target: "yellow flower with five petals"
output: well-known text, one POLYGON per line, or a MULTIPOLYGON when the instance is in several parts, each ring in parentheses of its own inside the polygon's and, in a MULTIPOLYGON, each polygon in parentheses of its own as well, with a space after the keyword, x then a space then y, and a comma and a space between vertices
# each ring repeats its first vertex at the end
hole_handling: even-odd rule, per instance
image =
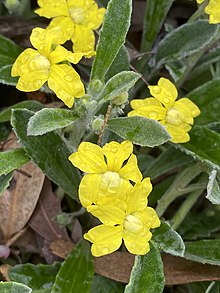
POLYGON ((64 43, 66 41, 71 39, 73 43, 73 52, 85 52, 94 50, 95 42, 95 36, 93 31, 99 28, 103 21, 105 10, 104 8, 98 8, 97 3, 93 0, 55 0, 57 1, 49 0, 38 0, 39 9, 35 10, 36 13, 47 18, 53 18, 48 28, 61 27, 63 34, 63 36, 60 43, 64 43))
MULTIPOLYGON (((81 181, 79 189, 79 195, 82 205, 87 208, 89 206, 93 204, 98 204, 99 200, 103 197, 116 195, 120 196, 125 188, 129 188, 131 181, 136 183, 142 181, 142 175, 138 168, 136 155, 132 154, 133 146, 130 141, 125 141, 120 144, 120 143, 113 141, 112 142, 105 144, 102 148, 95 144, 88 142, 82 142, 79 147, 78 151, 69 156, 69 159, 74 166, 87 173, 81 181), (92 187, 93 193, 88 192, 88 186, 92 187)), ((122 194, 120 199, 124 200, 122 194)))
MULTIPOLYGON (((209 23, 211 24, 215 24, 220 23, 220 0, 210 0, 208 5, 205 8, 205 14, 206 12, 209 16, 209 23)), ((198 4, 200 4, 205 1, 203 0, 196 0, 198 4)))
MULTIPOLYGON (((58 98, 60 98, 68 107, 72 107, 74 102, 74 97, 79 98, 85 94, 84 86, 78 74, 71 65, 61 63, 68 61, 75 64, 79 62, 81 58, 86 54, 83 53, 73 53, 59 45, 55 46, 58 42, 59 36, 60 38, 59 30, 56 28, 50 31, 40 28, 36 28, 32 30, 30 38, 32 44, 35 49, 29 48, 23 51, 18 57, 13 65, 11 73, 12 76, 20 76, 19 80, 16 87, 22 91, 29 92, 38 90, 47 82, 50 89, 54 91, 58 98)), ((88 52, 87 54, 94 54, 94 52, 88 52)))
MULTIPOLYGON (((150 249, 149 241, 152 236, 150 229, 155 228, 160 226, 160 221, 154 209, 147 206, 148 200, 148 196, 152 189, 151 183, 149 178, 145 178, 143 181, 138 183, 133 186, 125 187, 123 193, 127 195, 125 201, 119 199, 119 196, 115 197, 103 197, 100 201, 99 205, 91 205, 88 209, 88 211, 98 218, 103 224, 93 228, 84 235, 84 238, 92 242, 91 250, 93 255, 97 257, 111 253, 117 250, 121 245, 123 240, 128 251, 133 254, 142 255, 146 254, 150 249)), ((88 192, 93 194, 93 187, 88 185, 88 192)))
POLYGON ((164 126, 171 136, 171 141, 175 143, 183 143, 189 141, 190 139, 188 132, 191 130, 191 126, 194 122, 193 118, 198 116, 200 112, 199 108, 190 100, 187 98, 183 98, 175 101, 178 95, 176 87, 167 79, 163 78, 159 78, 158 85, 154 86, 148 86, 150 92, 153 97, 147 98, 143 100, 136 99, 131 101, 131 106, 134 110, 129 113, 128 112, 128 116, 143 116, 157 121, 164 126))

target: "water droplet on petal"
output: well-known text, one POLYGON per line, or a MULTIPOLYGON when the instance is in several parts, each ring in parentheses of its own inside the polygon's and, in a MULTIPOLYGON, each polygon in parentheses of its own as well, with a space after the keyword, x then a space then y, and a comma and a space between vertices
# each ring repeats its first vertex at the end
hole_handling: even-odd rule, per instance
POLYGON ((160 87, 159 86, 155 86, 153 87, 153 91, 155 94, 159 94, 161 91, 160 87))
POLYGON ((136 110, 138 114, 142 115, 140 114, 142 114, 142 110, 138 110, 140 109, 136 110))
POLYGON ((157 119, 158 118, 158 114, 155 112, 150 112, 149 114, 149 118, 153 119, 157 119))
POLYGON ((29 56, 28 55, 24 55, 21 59, 21 60, 24 64, 28 59, 29 56))
POLYGON ((170 103, 169 102, 169 99, 167 98, 163 98, 163 102, 166 104, 170 103))
POLYGON ((166 91, 165 94, 166 96, 171 97, 173 95, 168 91, 166 91))
POLYGON ((118 149, 117 147, 112 147, 111 150, 111 152, 116 153, 117 153, 118 149))
POLYGON ((42 83, 42 81, 41 80, 38 80, 34 81, 34 86, 37 87, 41 87, 42 83))
POLYGON ((69 74, 67 75, 65 75, 64 79, 69 82, 73 81, 74 78, 73 75, 69 74))
POLYGON ((103 248, 102 251, 103 254, 108 254, 110 252, 109 248, 103 248))

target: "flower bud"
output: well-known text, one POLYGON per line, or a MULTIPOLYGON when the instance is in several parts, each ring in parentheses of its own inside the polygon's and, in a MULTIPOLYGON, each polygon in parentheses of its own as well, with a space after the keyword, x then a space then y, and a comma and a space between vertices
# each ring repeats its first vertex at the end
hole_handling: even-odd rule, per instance
POLYGON ((120 106, 126 103, 128 99, 128 94, 129 93, 125 92, 120 95, 116 97, 112 100, 112 104, 117 105, 115 106, 120 106))

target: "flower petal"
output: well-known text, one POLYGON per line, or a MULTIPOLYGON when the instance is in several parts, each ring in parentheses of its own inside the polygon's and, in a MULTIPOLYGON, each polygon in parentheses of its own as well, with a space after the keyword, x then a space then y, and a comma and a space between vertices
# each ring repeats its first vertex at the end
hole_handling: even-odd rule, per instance
POLYGON ((79 62, 83 56, 85 54, 81 53, 74 53, 69 51, 63 47, 59 45, 55 48, 55 50, 50 53, 49 57, 51 64, 54 64, 59 63, 64 61, 68 61, 75 64, 79 62))
POLYGON ((73 105, 74 101, 74 97, 80 97, 84 95, 85 93, 84 85, 81 81, 80 77, 76 71, 70 66, 65 64, 61 64, 57 65, 52 65, 51 68, 48 83, 49 88, 53 90, 56 94, 58 98, 60 98, 70 109, 73 105))
POLYGON ((88 231, 88 233, 84 234, 84 238, 89 241, 93 243, 92 247, 91 248, 92 255, 98 257, 104 255, 109 254, 115 251, 121 246, 122 242, 122 226, 114 226, 100 225, 96 227, 95 227, 88 231))
POLYGON ((88 142, 82 142, 79 147, 77 152, 76 152, 69 156, 69 160, 71 161, 74 166, 87 173, 104 173, 107 171, 107 167, 104 158, 102 150, 98 145, 88 142))
POLYGON ((162 106, 160 102, 154 98, 150 97, 151 98, 141 99, 135 99, 130 102, 131 107, 134 109, 138 109, 142 107, 157 106, 162 106))
POLYGON ((47 29, 50 30, 56 29, 58 27, 61 32, 62 33, 58 35, 57 38, 59 40, 58 44, 62 44, 66 42, 68 40, 70 40, 73 34, 75 29, 75 25, 71 18, 68 16, 61 16, 53 19, 51 21, 47 29))
POLYGON ((166 108, 168 109, 173 106, 173 105, 178 94, 177 91, 176 87, 167 79, 163 78, 160 78, 158 82, 158 85, 154 86, 148 86, 149 89, 152 96, 162 103, 165 107, 166 108))
POLYGON ((47 80, 48 78, 48 71, 46 70, 35 70, 22 75, 19 79, 17 84, 16 87, 16 88, 20 90, 20 91, 29 92, 35 91, 40 89, 47 80))
POLYGON ((190 140, 190 136, 189 135, 184 129, 179 127, 179 126, 177 127, 169 124, 165 124, 166 129, 171 136, 171 141, 175 143, 184 143, 189 141, 190 140))
POLYGON ((43 55, 47 57, 49 55, 53 42, 56 43, 55 40, 55 36, 52 31, 48 31, 45 29, 37 27, 33 29, 30 38, 31 44, 43 55))
POLYGON ((79 197, 80 201, 85 208, 86 208, 91 205, 97 203, 98 199, 102 194, 100 194, 100 186, 102 178, 102 174, 86 174, 82 179, 79 186, 79 197))
POLYGON ((111 143, 106 143, 103 147, 103 152, 107 159, 108 170, 111 171, 118 172, 122 166, 122 165, 126 159, 127 160, 133 150, 133 144, 129 141, 123 141, 121 144, 117 142, 113 141, 109 142, 111 143))
POLYGON ((133 181, 134 182, 138 182, 142 180, 142 175, 138 167, 137 162, 137 158, 133 153, 128 160, 125 166, 120 169, 119 173, 122 178, 133 181))
POLYGON ((98 205, 91 205, 87 207, 87 210, 100 220, 103 224, 112 226, 119 224, 123 224, 125 216, 125 212, 126 206, 124 202, 113 197, 105 198, 107 197, 102 197, 99 201, 98 205))
POLYGON ((193 117, 197 117, 201 113, 199 109, 192 101, 187 98, 183 98, 181 99, 176 102, 175 101, 174 107, 176 104, 183 107, 183 109, 189 110, 188 111, 191 115, 193 117))
POLYGON ((149 240, 151 239, 152 235, 150 231, 147 231, 145 235, 140 237, 139 238, 137 234, 128 233, 130 234, 123 234, 123 237, 125 245, 129 252, 133 254, 139 255, 143 255, 149 252, 150 250, 149 240))
POLYGON ((150 193, 152 190, 152 185, 150 181, 149 177, 142 180, 144 181, 135 184, 132 191, 127 198, 127 214, 131 214, 131 213, 143 210, 146 208, 148 201, 148 197, 150 193))
POLYGON ((83 52, 94 51, 95 43, 95 39, 94 32, 90 29, 81 25, 76 24, 75 27, 75 29, 73 35, 71 39, 73 43, 73 51, 76 52, 83 52))
POLYGON ((159 218, 156 212, 153 208, 150 207, 146 207, 143 211, 137 212, 133 214, 140 219, 148 229, 155 228, 159 227, 161 223, 159 218))
POLYGON ((47 18, 52 18, 54 17, 68 15, 68 9, 66 0, 55 0, 57 1, 49 0, 38 0, 38 5, 41 7, 37 9, 34 12, 41 16, 43 16, 47 18))

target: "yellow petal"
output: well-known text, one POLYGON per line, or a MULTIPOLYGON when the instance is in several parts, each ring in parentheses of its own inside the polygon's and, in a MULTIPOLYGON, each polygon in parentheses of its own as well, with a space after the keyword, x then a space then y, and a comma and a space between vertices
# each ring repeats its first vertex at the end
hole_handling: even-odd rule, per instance
POLYGON ((133 154, 132 154, 129 159, 125 166, 120 169, 119 173, 122 178, 133 181, 134 182, 138 182, 142 180, 142 175, 138 167, 137 163, 137 159, 135 155, 133 154))
POLYGON ((52 18, 54 17, 68 15, 68 9, 67 5, 66 0, 55 0, 57 1, 49 0, 38 0, 38 5, 41 7, 37 9, 34 12, 41 16, 43 16, 47 18, 52 18))
POLYGON ((127 160, 133 150, 133 146, 131 142, 129 141, 125 141, 120 144, 120 143, 113 141, 109 143, 106 143, 103 147, 103 152, 107 159, 108 170, 111 171, 118 172, 122 166, 122 165, 126 159, 127 160))
POLYGON ((150 231, 147 231, 145 235, 140 237, 137 236, 139 235, 133 234, 123 234, 123 237, 125 245, 129 252, 133 254, 139 255, 143 255, 149 252, 150 248, 149 241, 151 239, 152 235, 150 231))
POLYGON ((49 58, 49 59, 52 65, 53 64, 59 63, 64 61, 68 61, 75 64, 79 62, 83 56, 85 54, 81 53, 74 53, 69 51, 63 47, 59 45, 58 45, 54 51, 50 53, 49 58))
POLYGON ((51 68, 48 83, 49 88, 53 90, 59 99, 61 99, 70 109, 73 105, 74 101, 74 97, 80 97, 84 95, 85 93, 84 85, 81 81, 80 77, 76 71, 70 66, 65 64, 60 64, 58 65, 52 65, 51 68))
POLYGON ((198 4, 200 4, 205 1, 203 0, 196 0, 198 4))
POLYGON ((148 228, 148 229, 155 228, 159 227, 161 224, 160 220, 156 212, 153 208, 150 207, 146 207, 145 210, 141 211, 142 212, 137 212, 135 215, 140 218, 143 222, 148 228))
POLYGON ((94 32, 90 29, 86 27, 79 25, 75 25, 75 29, 73 35, 71 39, 73 43, 73 51, 76 52, 83 52, 94 51, 95 43, 95 39, 94 32))
POLYGON ((104 173, 107 171, 107 167, 104 158, 102 150, 98 145, 88 142, 82 142, 79 147, 77 152, 76 152, 69 156, 69 160, 71 161, 74 166, 87 173, 104 173))
POLYGON ((102 196, 102 194, 100 194, 100 185, 102 178, 102 174, 86 174, 82 179, 79 186, 79 197, 80 201, 85 208, 93 204, 97 204, 97 202, 100 196, 102 196))
POLYGON ((87 207, 87 210, 100 220, 103 224, 112 226, 120 224, 122 225, 124 221, 125 216, 125 212, 126 206, 124 202, 115 198, 116 197, 107 197, 109 198, 101 197, 103 198, 99 200, 98 205, 91 205, 87 207))
POLYGON ((186 108, 191 115, 193 117, 197 117, 201 113, 199 109, 192 101, 187 98, 183 98, 179 100, 174 104, 177 104, 183 106, 184 104, 185 108, 184 109, 186 108))
POLYGON ((20 76, 29 72, 39 70, 47 70, 49 74, 50 64, 49 60, 46 57, 41 55, 38 51, 37 51, 33 49, 29 48, 25 50, 18 56, 18 57, 13 65, 11 74, 13 77, 16 76, 20 76))
POLYGON ((169 80, 164 78, 160 78, 158 82, 158 85, 154 86, 148 86, 149 89, 152 96, 156 98, 159 101, 168 109, 173 106, 174 103, 178 93, 176 88, 169 80))
POLYGON ((60 33, 56 36, 58 41, 58 44, 62 44, 66 42, 68 40, 70 40, 73 34, 75 29, 75 25, 69 16, 62 16, 52 19, 52 20, 47 28, 49 30, 54 30, 58 27, 61 32, 61 35, 60 33))
POLYGON ((148 98, 144 99, 135 99, 130 102, 131 107, 134 109, 138 109, 143 107, 154 106, 159 106, 160 108, 161 104, 161 103, 157 100, 154 98, 148 98))
POLYGON ((47 80, 48 78, 48 71, 42 70, 37 70, 35 71, 29 72, 25 74, 24 74, 20 77, 18 82, 16 86, 16 88, 20 90, 20 91, 29 92, 35 91, 40 89, 47 80))
POLYGON ((122 230, 122 226, 113 226, 102 225, 95 227, 88 231, 84 236, 85 239, 93 243, 91 250, 93 256, 99 257, 100 256, 104 255, 109 254, 115 251, 121 246, 122 242, 122 235, 123 231, 122 230))
POLYGON ((132 193, 130 193, 127 199, 127 214, 130 214, 134 212, 143 210, 146 208, 148 201, 148 197, 150 193, 152 190, 152 185, 150 181, 150 178, 144 178, 142 182, 136 183, 134 187, 133 188, 132 193))
POLYGON ((184 143, 189 141, 190 139, 190 137, 188 133, 183 129, 182 128, 173 126, 169 124, 167 124, 165 125, 166 129, 171 136, 171 141, 175 143, 184 143))

